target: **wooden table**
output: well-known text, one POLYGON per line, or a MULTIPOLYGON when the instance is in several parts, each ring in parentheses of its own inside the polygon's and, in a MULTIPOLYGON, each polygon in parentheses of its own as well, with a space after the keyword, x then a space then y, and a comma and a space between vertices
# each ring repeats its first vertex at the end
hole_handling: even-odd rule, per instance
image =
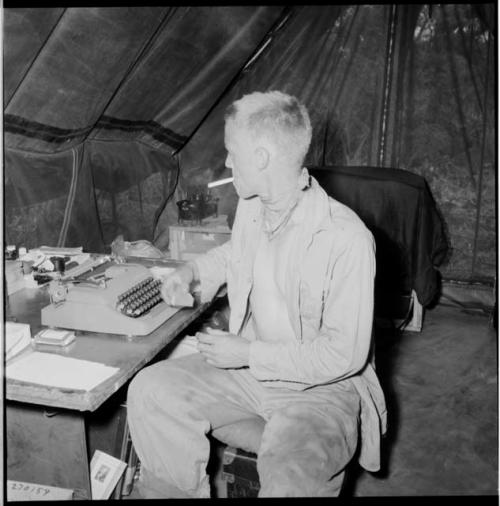
MULTIPOLYGON (((119 368, 119 372, 88 392, 23 383, 11 380, 6 380, 7 478, 9 479, 74 489, 76 498, 90 499, 89 450, 87 442, 89 419, 108 400, 119 390, 123 391, 131 378, 141 369, 153 360, 165 347, 210 306, 209 304, 198 305, 191 309, 182 309, 149 335, 137 337, 76 331, 76 340, 65 349, 49 351, 75 358, 88 360, 119 368)), ((47 288, 25 289, 9 295, 7 317, 14 317, 18 322, 29 323, 32 336, 41 329, 40 309, 49 303, 47 288)), ((47 345, 37 350, 48 351, 47 345)))

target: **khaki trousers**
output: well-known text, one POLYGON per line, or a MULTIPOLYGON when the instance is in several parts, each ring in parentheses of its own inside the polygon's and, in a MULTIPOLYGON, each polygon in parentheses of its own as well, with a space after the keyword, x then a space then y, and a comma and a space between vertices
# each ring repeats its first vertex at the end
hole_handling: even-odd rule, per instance
POLYGON ((128 421, 134 447, 141 461, 141 478, 138 489, 145 498, 210 497, 210 488, 206 470, 210 449, 209 439, 205 436, 213 429, 257 415, 263 416, 266 422, 257 461, 260 484, 259 497, 292 497, 338 496, 346 468, 357 447, 360 404, 359 395, 349 380, 334 384, 314 387, 303 391, 267 387, 253 377, 248 369, 219 369, 206 363, 200 353, 191 355, 162 361, 140 371, 130 384, 128 392, 128 421))

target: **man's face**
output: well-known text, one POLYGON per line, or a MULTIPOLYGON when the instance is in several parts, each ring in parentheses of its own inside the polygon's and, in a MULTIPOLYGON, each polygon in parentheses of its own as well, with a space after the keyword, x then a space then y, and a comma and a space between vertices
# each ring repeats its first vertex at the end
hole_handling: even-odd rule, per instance
POLYGON ((227 120, 225 127, 225 146, 227 151, 227 155, 225 163, 226 167, 231 169, 233 174, 234 179, 233 184, 239 197, 246 199, 255 196, 258 192, 261 175, 258 169, 258 162, 255 150, 255 145, 250 135, 244 128, 237 126, 233 120, 227 120))

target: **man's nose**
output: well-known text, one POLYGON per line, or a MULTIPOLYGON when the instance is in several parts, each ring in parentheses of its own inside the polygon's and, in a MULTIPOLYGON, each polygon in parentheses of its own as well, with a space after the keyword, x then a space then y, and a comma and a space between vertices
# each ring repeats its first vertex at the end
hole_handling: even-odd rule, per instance
POLYGON ((230 155, 226 156, 225 163, 226 168, 228 168, 232 170, 232 164, 229 156, 230 155))

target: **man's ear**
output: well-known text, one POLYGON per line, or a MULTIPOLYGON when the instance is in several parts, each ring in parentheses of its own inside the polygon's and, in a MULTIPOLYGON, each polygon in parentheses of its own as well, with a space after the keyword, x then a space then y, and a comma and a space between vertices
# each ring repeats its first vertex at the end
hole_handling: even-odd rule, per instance
POLYGON ((269 150, 262 146, 260 146, 255 149, 255 153, 257 164, 257 168, 261 171, 267 168, 270 158, 270 154, 269 150))

